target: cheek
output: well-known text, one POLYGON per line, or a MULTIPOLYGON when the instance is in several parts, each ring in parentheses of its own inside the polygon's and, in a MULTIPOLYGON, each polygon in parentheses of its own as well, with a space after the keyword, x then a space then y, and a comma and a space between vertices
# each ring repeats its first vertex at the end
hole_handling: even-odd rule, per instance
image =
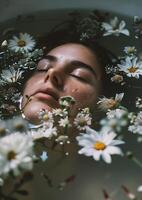
POLYGON ((87 106, 91 107, 95 104, 98 96, 98 92, 92 87, 88 86, 90 87, 78 87, 80 86, 76 87, 71 91, 70 95, 74 97, 76 101, 76 107, 80 108, 85 107, 89 107, 87 106))
POLYGON ((25 85, 23 92, 23 95, 32 95, 33 92, 38 88, 42 81, 43 80, 39 77, 35 77, 37 76, 30 78, 25 85))

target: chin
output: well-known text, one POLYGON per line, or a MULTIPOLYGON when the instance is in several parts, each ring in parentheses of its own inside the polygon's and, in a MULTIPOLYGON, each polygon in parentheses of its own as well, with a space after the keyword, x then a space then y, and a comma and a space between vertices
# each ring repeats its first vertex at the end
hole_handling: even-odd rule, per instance
POLYGON ((45 104, 41 102, 32 102, 34 101, 31 102, 25 106, 24 111, 23 109, 23 113, 26 119, 27 120, 31 123, 35 124, 39 124, 40 122, 39 118, 39 114, 40 110, 44 109, 50 111, 52 110, 52 108, 46 104, 45 104))

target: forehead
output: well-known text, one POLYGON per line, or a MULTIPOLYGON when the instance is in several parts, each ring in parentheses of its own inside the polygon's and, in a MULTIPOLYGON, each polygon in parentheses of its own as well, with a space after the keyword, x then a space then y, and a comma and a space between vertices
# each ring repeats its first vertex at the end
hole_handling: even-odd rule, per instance
POLYGON ((87 47, 83 45, 79 44, 69 43, 70 44, 65 44, 57 47, 51 50, 48 54, 53 55, 54 55, 58 58, 62 59, 77 60, 84 62, 87 64, 92 64, 90 65, 95 66, 97 63, 97 59, 95 53, 93 52, 87 47))
POLYGON ((99 80, 100 80, 103 75, 103 71, 104 71, 98 62, 97 56, 96 56, 95 52, 93 52, 90 48, 85 46, 81 44, 72 43, 68 43, 68 44, 61 45, 55 48, 50 51, 49 51, 47 55, 50 55, 55 57, 56 58, 56 62, 62 62, 64 64, 70 64, 70 63, 75 61, 79 61, 85 64, 86 64, 92 68, 93 68, 93 72, 94 70, 96 74, 99 80))

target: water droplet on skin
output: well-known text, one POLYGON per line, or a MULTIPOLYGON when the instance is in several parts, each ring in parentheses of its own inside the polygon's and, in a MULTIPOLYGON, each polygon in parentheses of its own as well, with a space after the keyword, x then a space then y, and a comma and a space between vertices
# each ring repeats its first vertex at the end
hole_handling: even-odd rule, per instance
POLYGON ((73 88, 72 93, 74 92, 77 92, 78 90, 78 88, 74 89, 73 88))

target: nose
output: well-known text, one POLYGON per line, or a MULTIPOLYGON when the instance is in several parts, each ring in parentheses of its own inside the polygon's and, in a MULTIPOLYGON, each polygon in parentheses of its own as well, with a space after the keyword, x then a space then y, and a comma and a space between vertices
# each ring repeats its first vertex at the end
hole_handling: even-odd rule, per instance
POLYGON ((64 80, 62 79, 64 79, 63 75, 64 77, 62 70, 60 69, 50 68, 45 75, 44 80, 44 82, 50 81, 54 86, 55 87, 59 89, 62 89, 63 87, 64 80))

